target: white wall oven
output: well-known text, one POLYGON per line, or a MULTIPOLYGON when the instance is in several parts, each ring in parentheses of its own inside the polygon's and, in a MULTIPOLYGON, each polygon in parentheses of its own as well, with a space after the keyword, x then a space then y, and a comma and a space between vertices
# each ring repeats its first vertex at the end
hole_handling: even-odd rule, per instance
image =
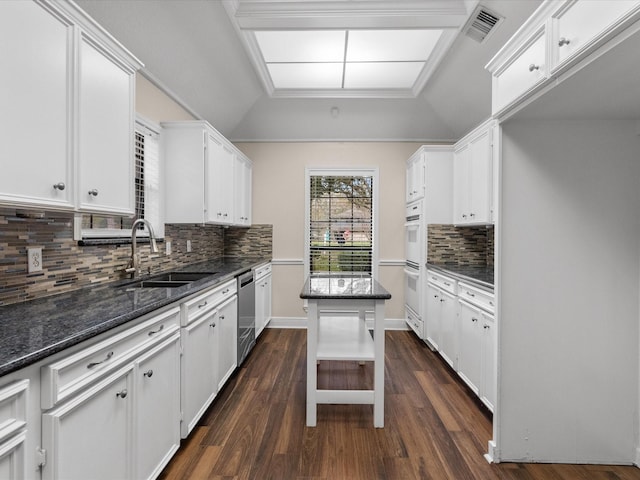
POLYGON ((423 338, 421 298, 422 287, 422 283, 425 267, 425 253, 424 228, 422 216, 422 203, 419 202, 407 205, 406 209, 405 238, 405 256, 406 254, 404 273, 405 315, 405 319, 407 323, 415 332, 421 338, 423 338))

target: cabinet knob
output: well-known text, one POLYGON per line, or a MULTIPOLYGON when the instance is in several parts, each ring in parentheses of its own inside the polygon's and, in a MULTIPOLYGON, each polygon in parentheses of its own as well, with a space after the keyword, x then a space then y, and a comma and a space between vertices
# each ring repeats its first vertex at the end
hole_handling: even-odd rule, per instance
POLYGON ((116 397, 122 398, 123 399, 127 397, 128 393, 127 389, 124 389, 116 393, 116 397))
POLYGON ((470 217, 474 217, 476 215, 474 213, 470 213, 470 217))
POLYGON ((477 318, 473 317, 471 318, 472 322, 476 322, 479 320, 477 318))
POLYGON ((57 190, 63 191, 66 187, 65 183, 64 182, 60 182, 58 183, 53 185, 53 188, 57 190))
POLYGON ((466 218, 468 216, 466 214, 462 214, 462 218, 466 218))
POLYGON ((97 189, 92 189, 88 191, 88 193, 90 196, 94 196, 94 197, 98 196, 98 192, 99 193, 97 189))
POLYGON ((466 291, 466 294, 472 297, 475 297, 475 294, 471 293, 473 292, 466 291))
POLYGON ((215 328, 216 327, 216 323, 214 322, 210 324, 211 329, 212 328, 215 328))
POLYGON ((491 327, 488 325, 484 325, 483 327, 484 329, 488 329, 491 327))
POLYGON ((539 65, 531 64, 530 64, 529 67, 528 66, 530 72, 541 69, 539 65))
POLYGON ((570 44, 570 40, 564 37, 562 37, 559 39, 558 46, 560 47, 570 44))
POLYGON ((153 376, 153 371, 154 370, 150 369, 142 374, 144 375, 142 376, 150 378, 153 376))

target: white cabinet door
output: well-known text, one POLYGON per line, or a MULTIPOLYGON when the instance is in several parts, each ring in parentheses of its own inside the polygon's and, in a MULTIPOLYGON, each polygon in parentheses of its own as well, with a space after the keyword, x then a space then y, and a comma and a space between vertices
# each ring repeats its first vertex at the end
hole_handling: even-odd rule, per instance
POLYGON ((457 304, 456 297, 446 292, 440 291, 441 315, 441 331, 440 352, 443 358, 455 369, 457 368, 457 336, 458 332, 457 321, 457 304))
POLYGON ((218 311, 214 310, 207 314, 182 329, 182 337, 183 353, 181 365, 181 400, 183 419, 181 426, 181 437, 186 438, 206 409, 211 404, 217 393, 217 374, 218 370, 217 361, 218 338, 220 329, 216 328, 218 311))
POLYGON ((218 307, 217 329, 218 339, 218 354, 217 365, 218 371, 217 375, 218 383, 218 390, 223 387, 237 366, 237 356, 238 310, 237 296, 235 296, 222 305, 218 307))
POLYGON ((264 321, 262 327, 260 331, 262 331, 266 325, 270 322, 272 314, 272 275, 268 275, 264 280, 265 290, 264 297, 264 321))
POLYGON ((234 221, 235 225, 250 226, 251 222, 251 198, 252 176, 252 167, 249 160, 238 155, 235 155, 234 162, 234 180, 235 186, 234 221))
POLYGON ((256 282, 255 299, 255 319, 256 337, 257 339, 264 327, 266 322, 266 284, 265 277, 256 282))
POLYGON ((486 130, 480 135, 472 140, 470 147, 471 157, 469 165, 469 221, 472 223, 478 223, 483 224, 492 222, 491 202, 492 204, 492 185, 493 181, 491 137, 490 130, 486 130))
POLYGON ((494 410, 496 395, 497 376, 495 355, 496 351, 496 337, 495 318, 489 314, 483 313, 482 318, 482 372, 481 399, 492 412, 494 410))
POLYGON ((131 365, 108 377, 85 392, 75 397, 68 402, 42 416, 42 425, 43 447, 47 453, 47 461, 42 471, 44 480, 84 480, 89 479, 98 480, 131 479, 132 424, 131 365))
POLYGON ((492 129, 491 125, 483 125, 460 142, 456 149, 454 157, 454 214, 453 223, 457 225, 465 225, 490 224, 492 220, 493 182, 493 165, 491 135, 492 129))
POLYGON ((33 2, 16 0, 0 2, 0 63, 4 72, 0 77, 0 130, 2 134, 0 145, 0 162, 2 169, 0 176, 0 202, 43 205, 57 208, 72 209, 74 200, 73 193, 70 142, 70 99, 73 74, 71 67, 71 47, 73 43, 73 29, 63 17, 53 14, 46 6, 33 2))
POLYGON ((575 2, 567 2, 568 9, 565 5, 554 17, 557 18, 557 39, 553 48, 557 50, 558 63, 561 64, 579 52, 599 37, 604 30, 638 5, 637 0, 586 0, 575 2))
POLYGON ((453 224, 464 224, 469 222, 469 216, 470 194, 469 190, 470 178, 471 146, 467 144, 455 152, 454 157, 454 174, 453 178, 454 186, 454 194, 453 209, 454 215, 453 224))
POLYGON ((7 480, 23 480, 25 477, 25 444, 27 432, 23 431, 4 442, 0 443, 0 479, 7 480))
POLYGON ((135 479, 151 479, 157 477, 180 446, 180 394, 179 390, 180 378, 180 337, 178 331, 136 361, 135 380, 136 424, 137 432, 136 438, 135 479))
POLYGON ((427 284, 426 291, 426 316, 423 327, 425 329, 423 333, 426 339, 436 351, 440 349, 441 333, 441 290, 430 284, 427 284))
POLYGON ((133 128, 134 124, 134 71, 119 61, 87 34, 81 33, 79 46, 78 107, 77 129, 78 133, 78 155, 79 173, 78 204, 81 209, 90 211, 132 214, 134 210, 133 128))
POLYGON ((207 199, 206 198, 207 221, 222 224, 232 224, 234 219, 233 212, 233 201, 234 179, 233 175, 234 163, 234 154, 221 140, 210 134, 208 134, 207 159, 205 168, 207 183, 205 187, 207 199))
POLYGON ((416 200, 423 198, 425 194, 425 173, 426 163, 424 153, 419 150, 414 156, 409 159, 406 172, 406 202, 410 203, 416 200))
POLYGON ((477 308, 463 301, 459 301, 459 326, 458 373, 477 396, 479 394, 482 377, 482 353, 481 349, 482 341, 482 312, 477 308))

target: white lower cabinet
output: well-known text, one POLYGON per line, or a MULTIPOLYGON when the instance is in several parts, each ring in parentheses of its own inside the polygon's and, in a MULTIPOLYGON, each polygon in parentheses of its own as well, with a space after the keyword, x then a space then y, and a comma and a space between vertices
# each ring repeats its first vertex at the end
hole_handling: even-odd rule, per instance
POLYGON ((482 373, 480 393, 480 398, 493 413, 497 394, 496 389, 497 382, 496 359, 496 339, 495 316, 482 312, 482 373))
POLYGON ((132 378, 133 365, 128 365, 58 408, 44 414, 42 418, 42 427, 43 447, 47 453, 47 461, 42 471, 43 479, 82 480, 89 478, 95 480, 132 479, 131 466, 132 440, 133 431, 132 378))
POLYGON ((205 292, 182 304, 182 353, 180 387, 182 415, 181 432, 182 439, 187 437, 216 396, 218 391, 224 384, 236 368, 237 360, 237 285, 234 279, 205 292))
POLYGON ((237 301, 237 296, 234 295, 231 299, 227 300, 224 304, 218 307, 218 320, 216 328, 218 329, 217 368, 217 390, 219 391, 226 383, 235 370, 237 365, 238 304, 237 301))
POLYGON ((180 411, 179 376, 180 337, 177 333, 144 355, 136 362, 135 375, 135 396, 137 425, 136 430, 136 451, 134 479, 152 479, 157 477, 180 446, 180 411))
POLYGON ((269 322, 272 315, 272 271, 271 264, 256 269, 255 274, 256 292, 255 296, 256 300, 256 339, 258 337, 269 322))
POLYGON ((455 369, 457 361, 457 329, 457 308, 455 296, 447 292, 441 291, 440 300, 441 304, 440 319, 440 331, 441 335, 440 344, 440 352, 445 361, 455 369))
POLYGON ((474 392, 478 394, 482 376, 482 314, 481 310, 461 300, 460 301, 460 316, 459 345, 458 370, 460 375, 474 392))
POLYGON ((174 307, 161 313, 147 316, 134 325, 88 346, 76 349, 41 368, 42 444, 46 459, 42 469, 42 478, 49 480, 99 479, 147 479, 156 477, 179 446, 180 403, 177 388, 179 384, 180 340, 180 308, 174 307))
POLYGON ((29 380, 24 379, 10 383, 0 388, 0 480, 22 480, 25 476, 26 465, 25 448, 27 437, 27 395, 29 388, 29 380))
POLYGON ((0 478, 4 480, 22 480, 25 476, 25 445, 27 432, 23 431, 0 444, 0 478))

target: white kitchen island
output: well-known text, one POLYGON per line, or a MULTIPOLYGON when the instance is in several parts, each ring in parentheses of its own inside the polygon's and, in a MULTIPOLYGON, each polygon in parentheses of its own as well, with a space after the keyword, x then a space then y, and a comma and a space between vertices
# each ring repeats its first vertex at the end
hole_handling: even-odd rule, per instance
POLYGON ((316 426, 317 404, 372 404, 374 408, 374 428, 384 428, 384 313, 385 301, 391 298, 391 294, 369 275, 353 274, 321 274, 309 276, 299 297, 308 300, 307 355, 307 426, 316 426), (321 360, 374 361, 374 383, 373 390, 330 390, 317 388, 317 363, 321 360), (365 324, 367 311, 374 311, 374 329, 372 338, 365 324), (345 312, 354 312, 353 316, 345 316, 345 312))

